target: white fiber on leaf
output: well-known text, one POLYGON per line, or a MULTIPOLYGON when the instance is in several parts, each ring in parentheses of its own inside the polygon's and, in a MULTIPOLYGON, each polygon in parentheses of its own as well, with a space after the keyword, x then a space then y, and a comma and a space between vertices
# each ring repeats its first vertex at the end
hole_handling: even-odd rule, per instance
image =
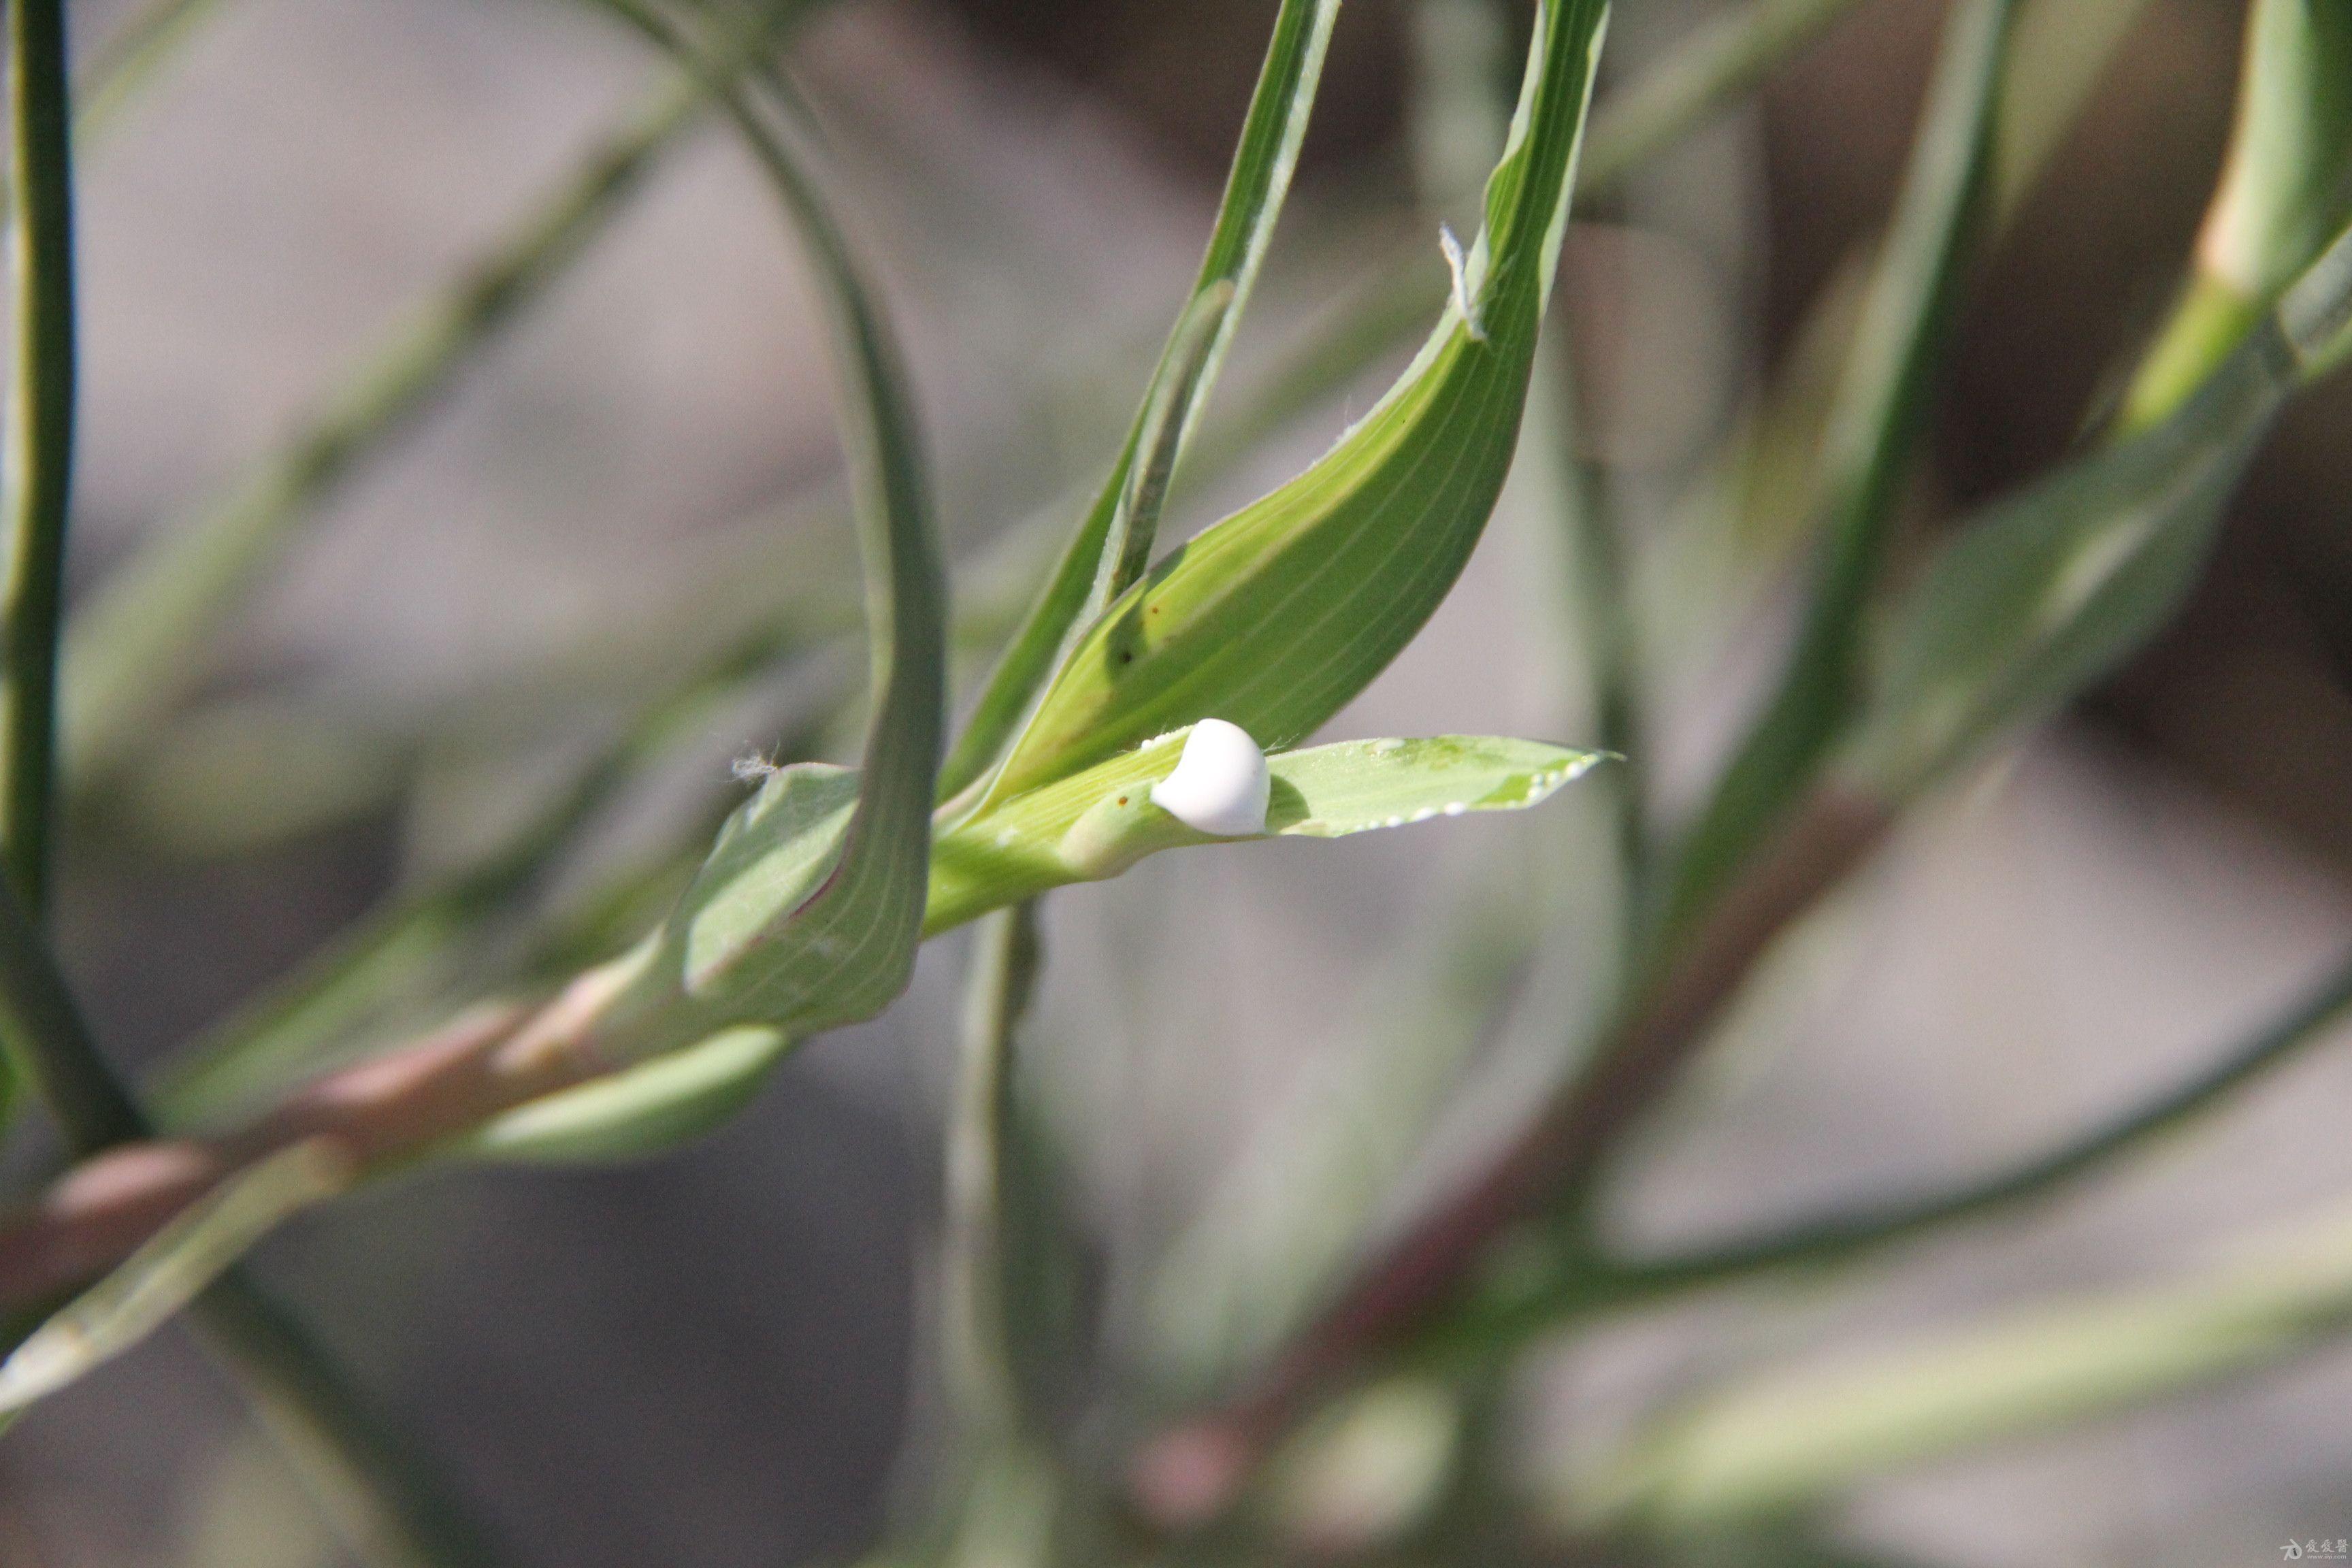
POLYGON ((1245 731, 1223 720, 1204 719, 1192 728, 1175 770, 1152 788, 1151 801, 1196 831, 1219 837, 1245 837, 1265 833, 1270 795, 1270 778, 1264 752, 1245 731))
POLYGON ((1453 300, 1463 319, 1467 334, 1472 341, 1484 343, 1487 341, 1487 333, 1471 299, 1466 273, 1465 253, 1449 226, 1440 224, 1440 246, 1449 269, 1453 300))

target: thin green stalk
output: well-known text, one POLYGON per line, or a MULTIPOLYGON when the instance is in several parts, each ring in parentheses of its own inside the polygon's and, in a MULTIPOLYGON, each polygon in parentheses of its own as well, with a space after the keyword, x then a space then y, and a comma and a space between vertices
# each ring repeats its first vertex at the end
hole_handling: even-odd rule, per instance
POLYGON ((2042 1197, 2194 1121, 2223 1100, 2321 1043, 2352 1006, 2352 964, 2330 975, 2287 1012, 2195 1076, 2142 1106, 2116 1117, 2063 1146, 1942 1195, 1868 1214, 1804 1225, 1773 1236, 1724 1248, 1624 1265, 1616 1273, 1625 1286, 1643 1290, 1694 1288, 1773 1269, 1838 1262, 1883 1247, 1914 1239, 1933 1229, 2042 1197))
POLYGON ((1663 947, 1671 943, 1781 819, 1860 704, 1863 612, 1878 571, 1948 334, 1961 270, 1984 204, 2012 0, 1969 0, 1951 13, 1908 171, 1823 442, 1827 523, 1802 626, 1776 692, 1753 723, 1679 853, 1659 923, 1663 947))
POLYGON ((0 480, 0 520, 6 535, 5 576, 0 589, 0 855, 16 897, 36 922, 46 906, 56 726, 56 685, 64 552, 73 453, 76 352, 69 123, 62 0, 18 0, 9 7, 8 100, 11 127, 10 263, 15 342, 0 480))
POLYGON ((32 915, 9 885, 0 881, 0 1031, 56 1118, 68 1143, 84 1154, 150 1135, 148 1123, 99 1051, 68 985, 47 950, 32 915))
POLYGON ((1605 1308, 1733 1283, 1777 1271, 1840 1266, 1956 1224, 2038 1201, 2192 1122, 2223 1100, 2322 1043, 2352 1008, 2352 963, 2337 969, 2273 1022, 2181 1084, 2046 1152, 1941 1194, 1849 1215, 1805 1223, 1762 1237, 1669 1257, 1623 1262, 1594 1258, 1574 1275, 1552 1274, 1537 1296, 1500 1289, 1426 1340, 1424 1347, 1444 1353, 1454 1346, 1484 1362, 1559 1325, 1563 1313, 1605 1308))
POLYGON ((982 919, 975 933, 966 984, 961 1058, 948 1129, 941 1349, 951 1407, 961 1438, 969 1443, 997 1446, 1019 1439, 1026 1426, 1012 1343, 1005 1263, 1004 1210, 1019 1027, 1029 1004, 1041 961, 1035 902, 1010 907, 982 919))
MULTIPOLYGON (((1218 216, 1192 291, 1159 362, 1129 434, 1102 489, 990 678, 941 769, 940 794, 949 799, 981 785, 1020 738, 1036 703, 1108 597, 1101 589, 1131 553, 1148 556, 1151 534, 1134 526, 1130 477, 1159 448, 1171 471, 1197 425, 1265 255, 1296 167, 1338 10, 1338 0, 1284 0, 1244 124, 1218 216)), ((1168 484, 1165 471, 1149 498, 1156 507, 1168 484)))
MULTIPOLYGON (((84 784, 125 760, 152 722, 203 677, 205 643, 311 514, 359 468, 408 426, 569 269, 709 102, 702 85, 682 79, 659 89, 478 262, 412 316, 289 441, 252 466, 205 513, 163 529, 74 616, 68 633, 63 721, 68 778, 84 784)), ((727 61, 730 73, 770 48, 812 0, 781 0, 727 61)))
MULTIPOLYGON (((1628 940, 1650 849, 1643 725, 1626 567, 1603 474, 1579 456, 1575 430, 1576 388, 1570 357, 1555 343, 1546 400, 1553 406, 1554 459, 1561 477, 1559 488, 1570 572, 1567 593, 1588 672, 1597 747, 1616 758, 1607 786, 1613 791, 1622 935, 1628 940)), ((1629 939, 1621 958, 1633 952, 1629 939)))
MULTIPOLYGON (((197 1300, 192 1311, 206 1342, 232 1369, 275 1436, 289 1439, 289 1450, 309 1477, 325 1481, 320 1495, 374 1568, 480 1568, 496 1561, 481 1531, 468 1524, 439 1487, 425 1480, 425 1468, 368 1410, 295 1321, 239 1271, 231 1270, 197 1300)), ((84 1157, 153 1136, 151 1125, 100 1056, 63 977, 12 890, 0 880, 0 1029, 36 1071, 36 1080, 72 1148, 84 1157)))

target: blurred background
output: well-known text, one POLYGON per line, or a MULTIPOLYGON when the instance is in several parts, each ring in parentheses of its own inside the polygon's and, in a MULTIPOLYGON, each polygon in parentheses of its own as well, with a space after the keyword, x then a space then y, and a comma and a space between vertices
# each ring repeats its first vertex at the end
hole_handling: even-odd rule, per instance
MULTIPOLYGON (((707 123, 672 144, 532 307, 302 520, 175 710, 78 794, 60 891, 59 937, 108 1051, 145 1072, 329 942, 392 890, 436 885, 573 777, 645 695, 778 616, 814 628, 758 677, 677 717, 491 950, 442 953, 387 1008, 572 952, 598 956, 659 890, 629 876, 708 828, 736 756, 855 745, 856 649, 812 606, 853 584, 821 322, 794 250, 749 161, 707 123)), ((2270 442, 2201 589, 2158 644, 2065 718, 1908 822, 1891 849, 1776 951, 1698 1071, 1617 1178, 1612 1223, 1640 1239, 1700 1238, 1883 1191, 1932 1185, 2134 1101, 2265 1015, 2352 940, 2352 395, 2339 382, 2299 405, 2270 442)), ((655 1163, 591 1173, 431 1173, 365 1194, 280 1236, 261 1270, 370 1389, 448 1460, 521 1561, 571 1568, 844 1561, 920 1489, 941 1101, 953 1053, 959 941, 928 950, 912 992, 877 1023, 818 1039, 706 1142, 655 1163)), ((1116 883, 1057 894, 1028 1068, 1091 1240, 1107 1366, 1171 1401, 1245 1367, 1368 1227, 1391 1222, 1493 1142, 1568 1047, 1600 919, 1579 884, 1605 828, 1571 791, 1543 812, 1152 860, 1116 883), (1549 918, 1514 1006, 1454 1005, 1440 955, 1549 918)), ((80 153, 83 420, 71 573, 79 595, 303 426, 351 368, 507 231, 666 79, 596 13, 553 0, 215 0, 80 153)), ((1555 318, 1577 368, 1539 401, 1501 512, 1453 599, 1405 656, 1328 731, 1593 739, 1563 620, 1562 472, 1583 472, 1624 543, 1636 587, 1664 815, 1688 808, 1786 642, 1800 506, 1765 465, 1730 472, 1767 388, 1804 418, 1842 266, 1885 218, 1943 13, 1936 0, 1863 0, 1757 96, 1578 208, 1555 318)), ((956 563, 967 677, 1109 457, 1187 286, 1275 14, 1272 0, 850 0, 817 8, 787 51, 911 350, 956 563)), ((2232 0, 2042 1, 2051 36, 2112 51, 1971 283, 1905 547, 2061 456, 2169 304, 2221 161, 2243 8, 2232 0)), ((1904 1256, 1858 1289, 1713 1298, 1542 1358, 1527 1381, 1530 1467, 1568 1463, 1657 1398, 1765 1356, 1816 1356, 2225 1249, 2241 1232, 2352 1194, 2352 1057, 2327 1049, 2219 1118, 2021 1224, 1968 1229, 1904 1256)), ((1832 1522, 1839 1538, 1923 1564, 2254 1564, 2279 1541, 2352 1532, 2352 1354, 1868 1486, 1832 1522)), ((1407 279, 1391 346, 1206 458, 1169 524, 1181 536, 1318 454, 1400 364, 1444 289, 1435 220, 1490 161, 1501 127, 1428 112, 1424 83, 1445 69, 1515 69, 1517 9, 1476 0, 1353 0, 1345 7, 1296 194, 1221 401, 1237 412, 1281 405, 1284 348, 1382 279, 1407 279)), ((175 1330, 44 1405, 0 1441, 0 1563, 308 1568, 344 1561, 234 1394, 175 1330)), ((1714 14, 1689 0, 1621 0, 1600 96, 1714 14)), ((76 5, 86 57, 132 8, 76 5)), ((55 1159, 37 1131, 7 1151, 20 1187, 55 1159)))

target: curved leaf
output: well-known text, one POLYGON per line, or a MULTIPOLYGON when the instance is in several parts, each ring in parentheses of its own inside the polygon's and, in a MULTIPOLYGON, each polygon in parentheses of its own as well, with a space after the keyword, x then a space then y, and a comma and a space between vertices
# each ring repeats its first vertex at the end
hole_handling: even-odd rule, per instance
POLYGON ((492 1161, 536 1163, 569 1163, 646 1157, 668 1151, 716 1129, 749 1103, 789 1049, 790 1038, 775 1029, 749 1026, 724 1030, 699 1043, 520 1107, 488 1122, 450 1152, 492 1161))
POLYGON ((982 809, 1083 770, 1162 732, 1212 715, 1229 720, 1276 749, 1297 742, 1363 688, 1418 631, 1452 585, 1485 526, 1512 458, 1538 328, 1558 253, 1605 7, 1599 0, 1557 0, 1542 8, 1511 137, 1486 189, 1486 226, 1465 261, 1460 286, 1418 358, 1378 405, 1306 473, 1194 539, 1112 605, 1076 648, 989 790, 982 809))
POLYGON ((1137 527, 1133 483, 1139 455, 1156 453, 1165 464, 1150 503, 1155 519, 1159 494, 1199 420, 1256 277, 1288 188, 1315 97, 1339 0, 1284 0, 1228 179, 1221 210, 1198 276, 1108 479, 992 677, 942 770, 940 791, 952 795, 977 781, 999 757, 1064 656, 1073 634, 1102 609, 1094 597, 1107 559, 1129 555, 1122 533, 1148 558, 1152 526, 1137 527), (1214 313, 1204 338, 1198 331, 1205 305, 1214 313), (1156 417, 1161 438, 1150 438, 1156 417))
POLYGON ((872 1016, 905 988, 919 940, 944 700, 945 590, 914 412, 897 344, 822 192, 777 127, 685 31, 639 0, 598 0, 681 61, 722 106, 759 163, 809 249, 831 319, 838 369, 846 388, 838 411, 854 487, 866 579, 872 689, 877 693, 852 806, 838 825, 779 806, 817 786, 814 774, 787 769, 734 816, 614 1018, 611 1045, 626 1055, 676 1048, 732 1022, 768 1023, 803 1033, 872 1016), (836 853, 821 878, 783 873, 836 853), (797 842, 811 832, 828 842, 797 842))

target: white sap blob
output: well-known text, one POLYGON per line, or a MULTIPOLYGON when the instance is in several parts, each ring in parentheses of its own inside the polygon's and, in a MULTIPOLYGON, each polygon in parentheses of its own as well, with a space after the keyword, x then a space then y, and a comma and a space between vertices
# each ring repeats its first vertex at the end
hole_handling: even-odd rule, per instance
POLYGON ((1151 802, 1199 832, 1233 838, 1264 833, 1270 795, 1270 778, 1264 753, 1248 733, 1229 721, 1205 718, 1192 728, 1174 772, 1152 787, 1151 802))

